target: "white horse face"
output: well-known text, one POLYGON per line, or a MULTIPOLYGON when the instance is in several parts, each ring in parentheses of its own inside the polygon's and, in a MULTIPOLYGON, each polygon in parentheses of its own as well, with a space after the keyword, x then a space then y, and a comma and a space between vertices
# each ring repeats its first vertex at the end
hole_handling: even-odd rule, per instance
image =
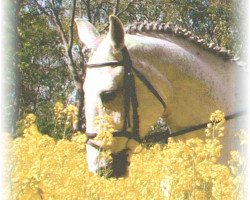
MULTIPOLYGON (((100 117, 106 114, 113 116, 114 128, 118 131, 122 130, 123 125, 124 101, 123 89, 124 67, 122 66, 101 66, 99 67, 88 67, 86 71, 86 75, 84 84, 85 100, 86 131, 89 135, 98 133, 98 127, 95 122, 97 117, 100 117)), ((81 20, 76 20, 77 25, 80 38, 88 47, 92 48, 92 55, 89 60, 88 64, 95 64, 113 61, 122 61, 122 54, 120 50, 124 47, 124 31, 121 23, 116 17, 110 17, 110 27, 108 35, 98 45, 99 39, 99 35, 93 26, 88 22, 81 20), (85 37, 81 35, 89 34, 91 36, 85 37)))
POLYGON ((112 67, 107 66, 103 67, 93 68, 88 68, 86 72, 86 76, 84 85, 85 99, 85 104, 86 126, 86 133, 97 133, 99 130, 95 123, 95 119, 99 116, 100 117, 106 114, 113 116, 114 124, 116 130, 121 130, 123 122, 123 84, 124 70, 122 66, 112 67))

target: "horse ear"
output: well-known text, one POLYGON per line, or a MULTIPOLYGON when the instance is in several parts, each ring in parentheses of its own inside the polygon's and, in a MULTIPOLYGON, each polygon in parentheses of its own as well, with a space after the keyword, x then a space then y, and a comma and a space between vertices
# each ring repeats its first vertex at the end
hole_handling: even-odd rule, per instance
POLYGON ((125 34, 123 26, 121 21, 116 16, 112 15, 109 18, 110 25, 109 28, 109 33, 108 33, 110 37, 112 46, 113 46, 115 50, 121 50, 124 46, 124 38, 125 34))
POLYGON ((78 34, 81 41, 89 48, 96 48, 98 41, 98 39, 100 35, 96 28, 88 21, 84 19, 76 18, 75 21, 76 25, 77 23, 78 34))

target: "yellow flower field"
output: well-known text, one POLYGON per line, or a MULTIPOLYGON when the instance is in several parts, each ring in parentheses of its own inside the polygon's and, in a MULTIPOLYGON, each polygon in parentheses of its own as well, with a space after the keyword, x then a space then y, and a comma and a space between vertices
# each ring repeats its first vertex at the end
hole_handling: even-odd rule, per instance
MULTIPOLYGON (((79 132, 75 133, 70 140, 66 139, 62 139, 57 141, 47 135, 40 133, 35 123, 36 117, 31 114, 26 117, 26 126, 21 137, 11 140, 11 157, 9 170, 10 178, 9 194, 11 199, 16 200, 35 200, 39 199, 52 200, 72 200, 76 199, 91 200, 117 200, 121 199, 136 200, 159 200, 163 199, 180 200, 190 199, 194 200, 207 199, 219 199, 233 200, 244 199, 244 174, 243 176, 245 162, 239 151, 231 151, 232 158, 229 161, 229 165, 222 165, 217 162, 220 157, 220 152, 223 147, 220 142, 219 138, 223 136, 223 128, 224 114, 217 110, 211 117, 211 121, 206 131, 207 138, 204 140, 197 138, 190 139, 185 142, 175 140, 170 138, 167 145, 156 144, 151 147, 143 147, 132 156, 129 168, 129 174, 123 178, 107 178, 91 174, 87 168, 85 146, 86 139, 85 135, 79 132)), ((243 131, 239 134, 243 136, 243 131)))

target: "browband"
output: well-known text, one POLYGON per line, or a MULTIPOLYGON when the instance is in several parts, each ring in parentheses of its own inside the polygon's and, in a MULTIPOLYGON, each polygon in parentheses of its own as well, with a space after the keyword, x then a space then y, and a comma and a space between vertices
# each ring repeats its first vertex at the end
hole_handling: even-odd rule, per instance
POLYGON ((108 62, 99 63, 89 64, 84 65, 89 68, 96 68, 106 66, 110 66, 114 67, 125 64, 122 62, 124 61, 112 61, 108 62))

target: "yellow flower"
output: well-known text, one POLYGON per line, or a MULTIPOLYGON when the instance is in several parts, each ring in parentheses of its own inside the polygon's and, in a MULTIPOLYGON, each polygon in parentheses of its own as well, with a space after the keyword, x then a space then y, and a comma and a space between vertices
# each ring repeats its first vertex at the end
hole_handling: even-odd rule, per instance
MULTIPOLYGON (((11 180, 11 187, 9 188, 10 200, 19 199, 77 199, 81 200, 90 199, 133 199, 137 200, 146 199, 175 199, 179 200, 192 199, 244 199, 246 189, 243 185, 244 181, 244 171, 245 160, 239 151, 232 151, 229 166, 218 163, 222 146, 216 132, 215 137, 204 140, 196 138, 185 141, 175 141, 172 137, 167 145, 156 145, 151 148, 146 148, 132 140, 128 143, 130 148, 134 150, 135 153, 131 155, 128 176, 121 178, 107 178, 94 175, 88 171, 86 153, 85 148, 86 136, 80 132, 74 133, 71 140, 64 139, 57 141, 50 137, 39 132, 35 123, 26 128, 24 136, 11 140, 10 155, 10 167, 7 168, 8 180, 11 180)), ((100 140, 112 141, 113 135, 107 133, 112 131, 112 122, 109 117, 105 117, 100 125, 104 127, 100 133, 100 140)), ((110 149, 101 152, 100 159, 104 158, 107 161, 112 162, 110 149)), ((219 122, 212 123, 207 128, 214 128, 219 122)), ((103 173, 110 174, 110 169, 106 168, 103 173)))
POLYGON ((210 115, 210 119, 211 123, 208 123, 205 132, 206 137, 210 137, 210 135, 213 139, 217 137, 223 137, 224 135, 224 127, 222 126, 225 122, 225 116, 223 112, 219 110, 216 110, 215 112, 210 115))
POLYGON ((25 119, 26 121, 27 122, 31 123, 35 123, 36 119, 36 116, 35 115, 31 113, 32 114, 28 114, 25 119))
POLYGON ((225 120, 225 116, 224 112, 220 111, 221 110, 216 110, 215 112, 211 114, 210 119, 211 122, 216 122, 217 123, 225 120))
POLYGON ((111 116, 106 114, 102 117, 100 117, 96 118, 96 124, 98 125, 99 129, 99 131, 96 137, 95 138, 96 141, 100 141, 102 143, 102 147, 106 149, 110 149, 111 147, 114 143, 113 133, 114 131, 113 120, 111 116))
POLYGON ((86 148, 86 143, 88 139, 86 135, 85 134, 80 132, 79 130, 78 132, 74 133, 72 137, 71 141, 77 145, 80 151, 81 150, 82 150, 86 148))

